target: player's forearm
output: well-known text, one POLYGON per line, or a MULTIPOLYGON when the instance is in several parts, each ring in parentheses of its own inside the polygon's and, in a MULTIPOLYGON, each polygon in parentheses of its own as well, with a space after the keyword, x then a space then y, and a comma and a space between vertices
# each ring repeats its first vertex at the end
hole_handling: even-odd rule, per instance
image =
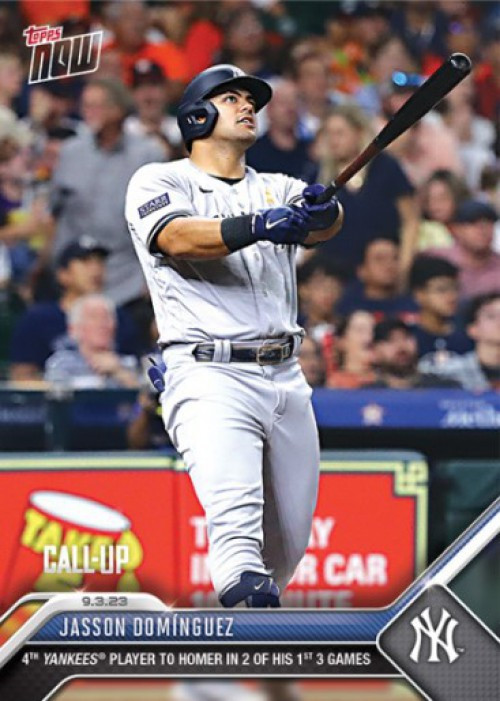
POLYGON ((338 217, 334 223, 331 227, 325 230, 312 231, 308 236, 304 242, 308 245, 320 243, 329 239, 336 235, 340 230, 342 226, 344 217, 344 212, 341 204, 339 202, 339 212, 338 217))
POLYGON ((230 253, 223 240, 221 232, 221 221, 217 219, 190 217, 178 217, 167 224, 157 237, 156 244, 159 250, 171 257, 185 259, 215 259, 225 256, 230 253))

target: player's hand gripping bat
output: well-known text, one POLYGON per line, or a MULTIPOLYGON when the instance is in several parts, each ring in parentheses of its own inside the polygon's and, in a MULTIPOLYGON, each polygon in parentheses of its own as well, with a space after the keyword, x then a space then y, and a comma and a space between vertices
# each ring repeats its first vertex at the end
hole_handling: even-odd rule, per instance
POLYGON ((321 204, 334 196, 337 191, 350 180, 353 176, 379 153, 405 131, 412 126, 470 73, 472 66, 470 58, 463 53, 454 53, 426 80, 394 115, 367 147, 344 169, 338 174, 336 178, 316 200, 316 204, 321 204))

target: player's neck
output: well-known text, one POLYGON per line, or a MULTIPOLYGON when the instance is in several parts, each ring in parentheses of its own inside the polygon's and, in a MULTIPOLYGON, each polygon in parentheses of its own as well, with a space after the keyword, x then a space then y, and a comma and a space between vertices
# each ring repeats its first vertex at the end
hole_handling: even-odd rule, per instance
POLYGON ((245 163, 244 152, 239 149, 235 149, 234 144, 228 144, 226 145, 218 143, 216 149, 212 143, 207 141, 203 142, 201 140, 193 143, 193 149, 190 158, 195 166, 211 175, 217 176, 222 178, 237 179, 243 178, 245 174, 245 163))

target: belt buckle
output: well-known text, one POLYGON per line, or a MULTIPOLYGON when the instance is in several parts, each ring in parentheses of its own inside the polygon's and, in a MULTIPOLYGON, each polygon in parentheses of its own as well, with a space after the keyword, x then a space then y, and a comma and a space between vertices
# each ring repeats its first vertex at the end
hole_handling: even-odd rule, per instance
POLYGON ((260 366, 267 365, 276 365, 281 363, 286 359, 285 352, 287 347, 283 344, 279 343, 272 343, 268 344, 264 344, 256 349, 256 361, 260 366), (263 356, 269 351, 274 352, 279 350, 279 357, 272 359, 265 359, 263 356))

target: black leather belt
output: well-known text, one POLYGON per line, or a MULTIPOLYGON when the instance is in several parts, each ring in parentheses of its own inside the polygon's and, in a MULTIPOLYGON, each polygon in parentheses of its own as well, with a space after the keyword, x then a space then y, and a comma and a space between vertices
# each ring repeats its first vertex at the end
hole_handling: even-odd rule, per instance
MULTIPOLYGON (((272 365, 279 364, 291 357, 294 349, 294 341, 293 337, 288 337, 284 339, 272 339, 259 342, 235 342, 230 344, 230 353, 229 362, 255 362, 260 365, 272 365)), ((201 362, 208 362, 212 361, 214 357, 215 347, 214 343, 202 343, 197 345, 193 352, 194 357, 201 362)))

